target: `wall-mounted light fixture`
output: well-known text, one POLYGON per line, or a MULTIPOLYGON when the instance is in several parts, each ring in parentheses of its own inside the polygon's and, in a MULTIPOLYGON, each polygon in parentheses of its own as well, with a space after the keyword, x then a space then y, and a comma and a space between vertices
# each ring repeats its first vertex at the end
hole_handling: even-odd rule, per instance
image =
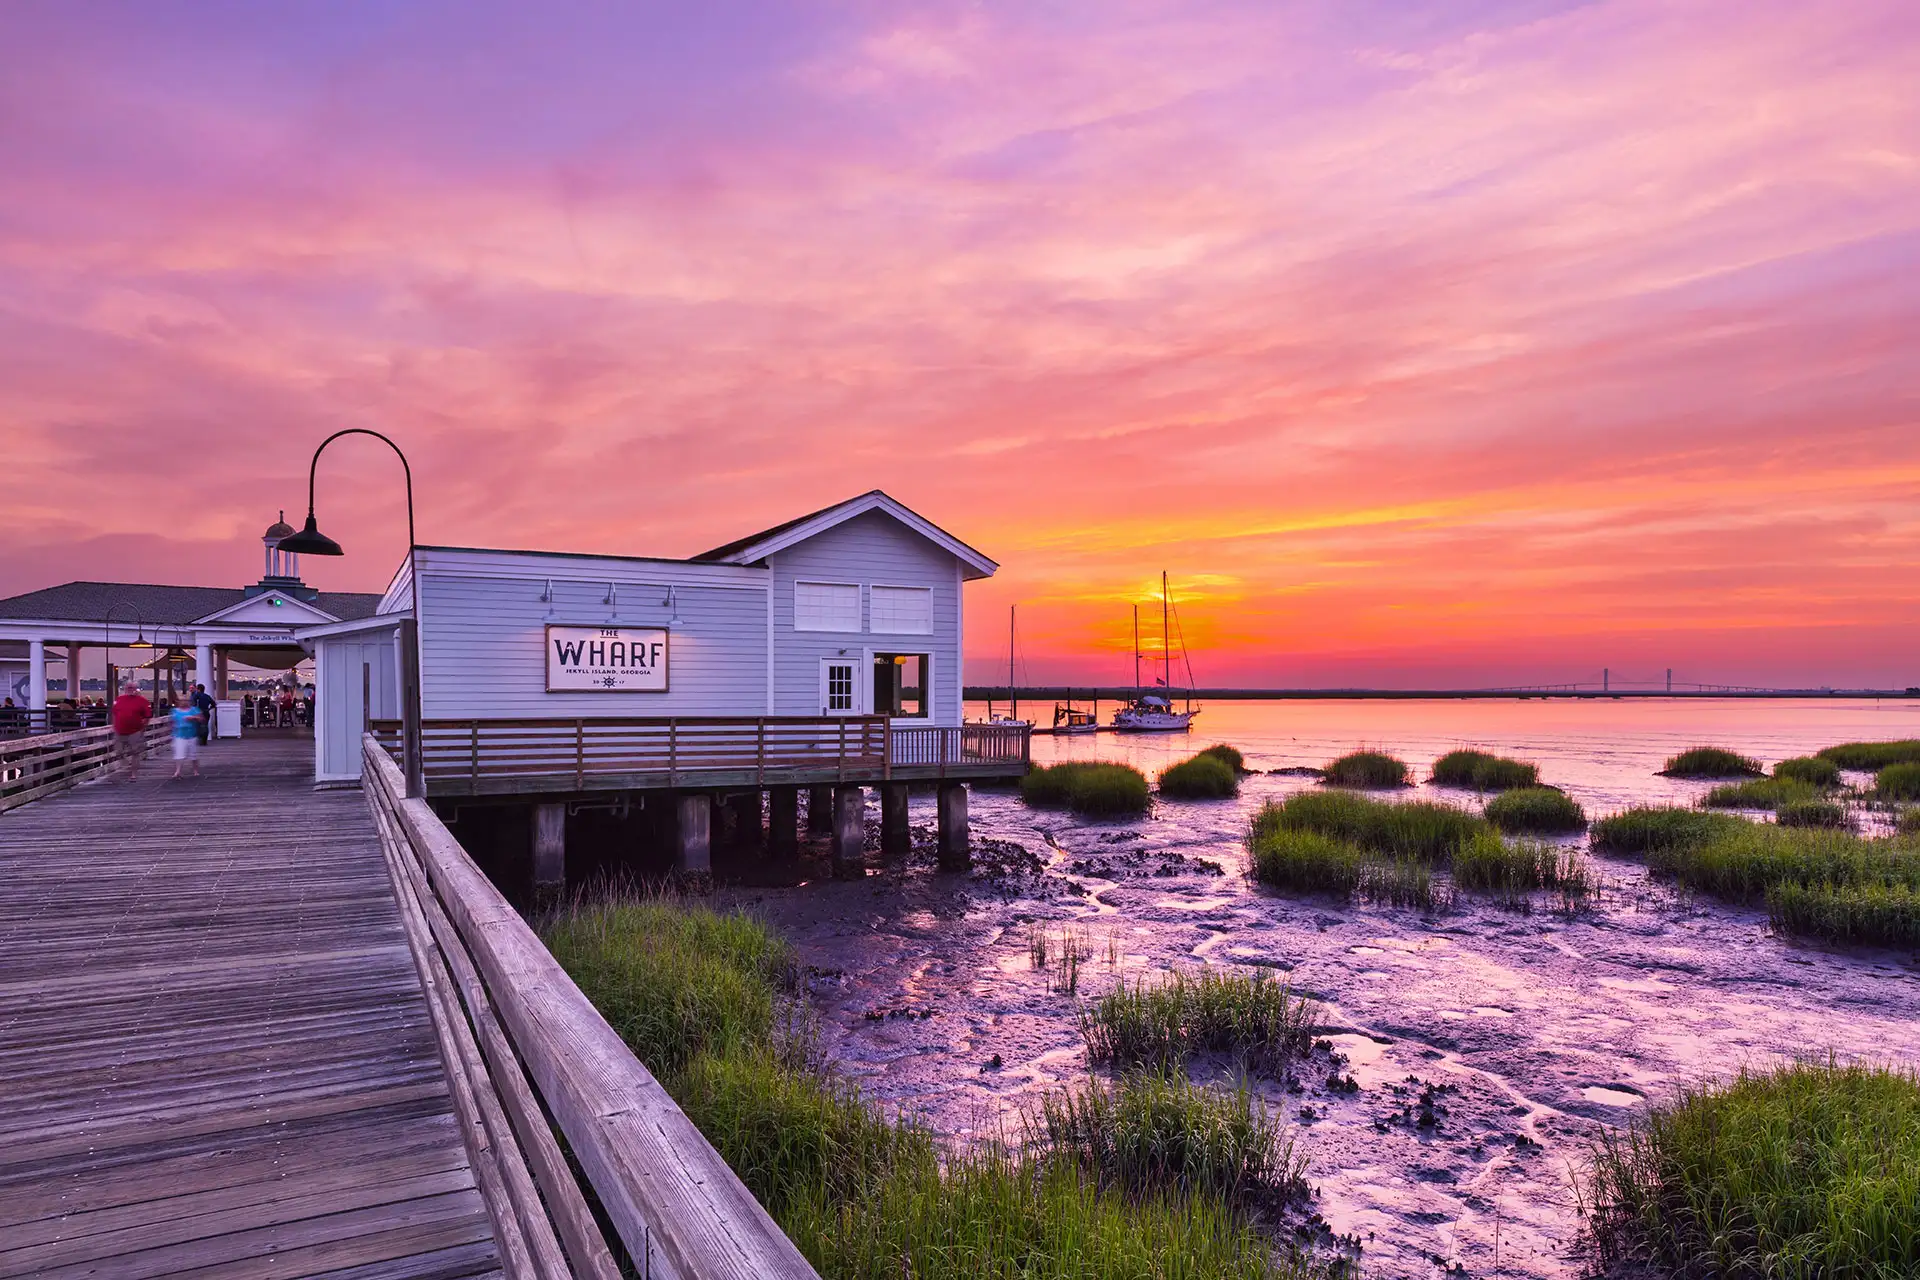
POLYGON ((610 623, 619 621, 618 606, 617 583, 609 582, 603 602, 610 609, 609 618, 610 623))
POLYGON ((555 616, 555 609, 554 605, 555 595, 552 582, 550 578, 546 580, 544 589, 539 600, 547 605, 544 617, 549 620, 555 616))
POLYGON ((669 586, 667 598, 663 603, 669 610, 668 626, 678 626, 682 621, 677 608, 677 587, 669 586))

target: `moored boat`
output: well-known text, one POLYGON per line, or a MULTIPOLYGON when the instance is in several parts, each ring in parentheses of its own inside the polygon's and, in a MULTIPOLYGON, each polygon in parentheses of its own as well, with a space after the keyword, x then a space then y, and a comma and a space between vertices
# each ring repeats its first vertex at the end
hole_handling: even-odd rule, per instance
MULTIPOLYGON (((1174 710, 1171 699, 1171 659, 1170 598, 1167 575, 1162 571, 1162 599, 1163 629, 1161 655, 1163 671, 1156 685, 1167 692, 1147 693, 1140 680, 1138 606, 1134 611, 1134 654, 1137 693, 1133 701, 1116 712, 1111 727, 1117 732, 1188 732, 1200 709, 1192 705, 1190 665, 1189 670, 1189 686, 1184 709, 1174 710)), ((1183 664, 1187 660, 1183 647, 1183 664)))

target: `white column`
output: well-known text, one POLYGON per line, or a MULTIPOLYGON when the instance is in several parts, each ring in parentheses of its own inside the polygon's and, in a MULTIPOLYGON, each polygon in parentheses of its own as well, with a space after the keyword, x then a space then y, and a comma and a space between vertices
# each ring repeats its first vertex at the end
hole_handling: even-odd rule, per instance
POLYGON ((196 648, 195 682, 207 685, 210 696, 216 687, 214 668, 213 648, 210 643, 200 642, 196 648))
POLYGON ((33 711, 43 711, 47 708, 46 688, 47 682, 45 641, 39 638, 29 639, 29 687, 28 691, 29 709, 33 711))

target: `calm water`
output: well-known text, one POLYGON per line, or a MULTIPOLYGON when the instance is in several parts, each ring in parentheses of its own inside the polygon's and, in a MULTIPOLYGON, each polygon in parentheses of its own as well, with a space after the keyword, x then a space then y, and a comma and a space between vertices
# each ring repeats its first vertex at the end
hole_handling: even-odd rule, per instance
MULTIPOLYGON (((1920 737, 1920 700, 1727 700, 1516 701, 1342 701, 1220 702, 1205 704, 1191 735, 1099 735, 1034 739, 1035 760, 1106 759, 1131 763, 1149 775, 1213 742, 1228 742, 1245 753, 1250 768, 1316 767, 1360 747, 1381 750, 1403 759, 1424 779, 1435 758, 1459 747, 1483 748, 1537 763, 1543 780, 1565 789, 1596 815, 1640 803, 1693 803, 1706 785, 1654 776, 1669 757, 1691 746, 1724 746, 1770 763, 1842 742, 1920 737)), ((1022 705, 1022 715, 1043 726, 1052 723, 1053 703, 1022 705)), ((981 705, 968 708, 969 717, 985 713, 981 705)))
MULTIPOLYGON (((1131 822, 1095 822, 1023 805, 1011 790, 977 789, 971 798, 977 868, 966 877, 932 871, 930 797, 914 797, 915 856, 875 862, 864 881, 827 881, 813 862, 804 883, 736 891, 800 946, 835 1058, 877 1099, 917 1112, 952 1138, 1017 1128, 1038 1097, 1088 1073, 1078 1010, 1116 984, 1207 964, 1277 974, 1324 1003, 1323 1026, 1360 1091, 1330 1090, 1324 1056, 1305 1068, 1300 1093, 1255 1081, 1268 1107, 1291 1124, 1326 1218, 1363 1244, 1363 1275, 1426 1280, 1458 1261, 1474 1276, 1555 1277, 1581 1274, 1580 1220, 1573 1185, 1594 1133, 1702 1078, 1801 1052, 1920 1060, 1920 967, 1911 953, 1817 947, 1771 934, 1764 911, 1678 896, 1633 860, 1594 859, 1604 886, 1585 910, 1517 912, 1465 893, 1436 913, 1275 892, 1247 880, 1243 832, 1260 804, 1317 783, 1261 772, 1231 801, 1163 802, 1131 822), (1080 936, 1092 955, 1073 992, 1030 964, 1027 941, 1034 930, 1080 936), (1444 1119, 1430 1130, 1405 1123, 1406 1102, 1427 1085, 1446 1086, 1444 1119)), ((1692 745, 1721 745, 1771 762, 1843 741, 1920 737, 1920 702, 1733 701, 1218 703, 1206 707, 1192 736, 1036 737, 1036 759, 1122 759, 1151 774, 1213 741, 1234 743, 1257 770, 1317 765, 1359 746, 1395 753, 1424 778, 1437 755, 1467 745, 1528 759, 1596 816, 1637 803, 1692 803, 1707 785, 1655 777, 1667 757, 1692 745)), ((1473 807, 1478 797, 1424 786, 1408 793, 1473 807)))

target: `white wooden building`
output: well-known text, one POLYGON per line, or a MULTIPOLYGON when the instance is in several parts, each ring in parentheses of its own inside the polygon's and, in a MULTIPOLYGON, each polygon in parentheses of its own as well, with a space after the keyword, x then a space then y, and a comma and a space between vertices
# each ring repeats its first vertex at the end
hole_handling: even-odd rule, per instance
MULTIPOLYGON (((685 560, 426 546, 401 567, 372 617, 299 629, 297 637, 314 651, 319 688, 315 775, 324 783, 358 778, 360 735, 368 722, 398 718, 398 624, 410 614, 418 574, 422 716, 445 748, 458 734, 450 722, 729 718, 885 717, 896 728, 956 728, 962 724, 963 584, 993 574, 995 562, 880 491, 873 491, 685 560), (620 666, 563 663, 571 647, 598 643, 620 651, 620 666), (635 645, 658 645, 659 664, 636 671, 627 655, 635 645)), ((442 752, 442 778, 452 772, 451 748, 442 752)))

